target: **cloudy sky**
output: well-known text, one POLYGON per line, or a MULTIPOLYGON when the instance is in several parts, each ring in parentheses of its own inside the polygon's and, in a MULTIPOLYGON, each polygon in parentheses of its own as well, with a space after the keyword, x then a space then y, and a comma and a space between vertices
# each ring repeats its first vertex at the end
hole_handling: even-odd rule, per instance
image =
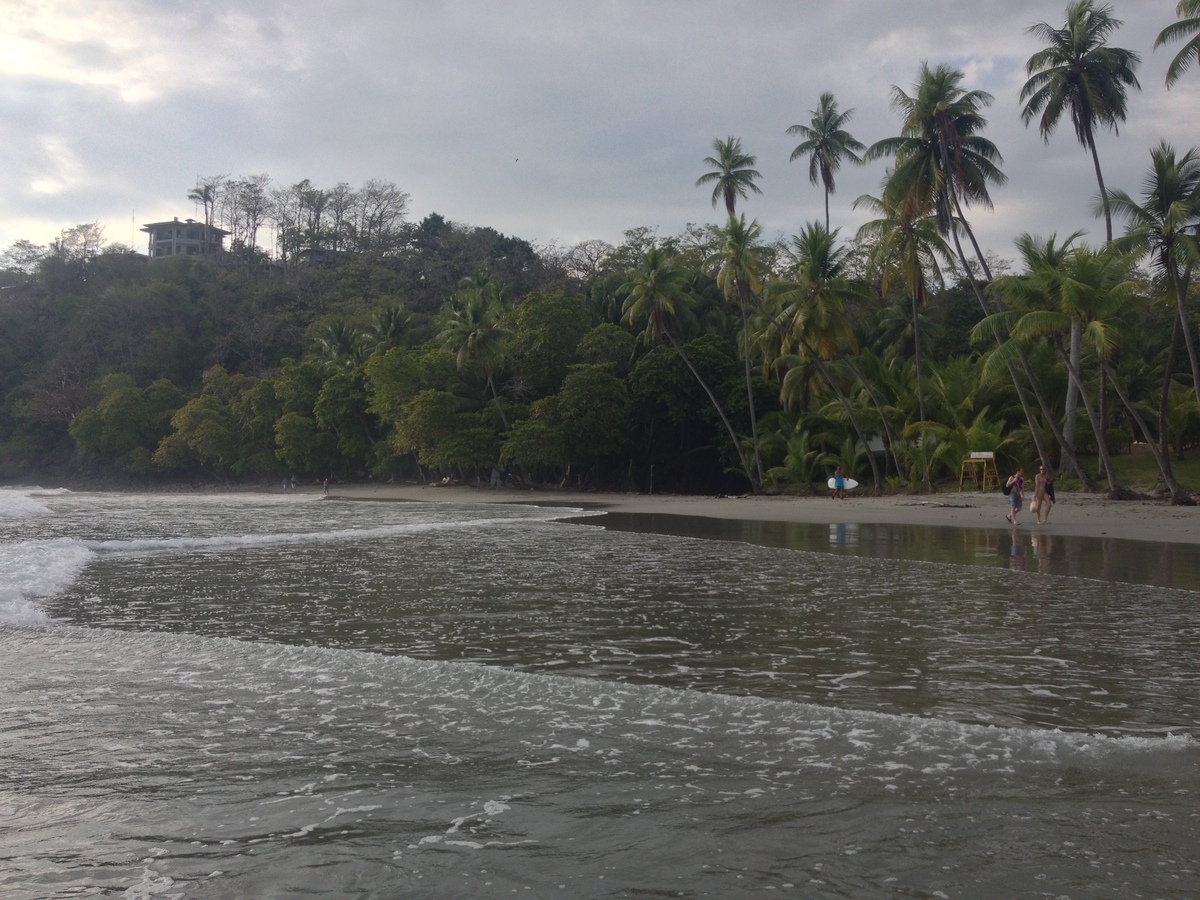
MULTIPOLYGON (((67 226, 99 220, 108 239, 146 249, 134 226, 171 217, 201 217, 186 196, 199 176, 269 174, 276 183, 390 180, 412 195, 411 218, 435 212, 457 222, 491 227, 536 242, 618 241, 629 227, 650 226, 672 235, 688 223, 716 222, 709 191, 694 186, 715 138, 736 135, 757 159, 763 193, 741 206, 775 238, 823 215, 821 191, 808 183, 806 163, 787 161, 799 139, 785 133, 789 125, 808 122, 822 90, 855 112, 849 128, 865 144, 898 133, 898 116, 888 107, 891 84, 909 90, 923 59, 963 69, 967 87, 994 94, 986 134, 1001 151, 1009 184, 994 191, 995 209, 971 214, 984 246, 1009 257, 1015 235, 1083 230, 1102 237, 1104 226, 1090 215, 1096 188, 1090 160, 1065 121, 1047 145, 1020 121, 1018 98, 1025 61, 1039 46, 1025 28, 1038 21, 1062 24, 1063 0, 760 0, 504 0, 256 0, 238 4, 214 0, 0 0, 0 251, 21 237, 45 244, 67 226)), ((1176 19, 1175 0, 1113 0, 1114 14, 1125 22, 1113 42, 1142 54, 1141 83, 1120 136, 1103 133, 1098 147, 1107 183, 1136 193, 1153 145, 1163 138, 1184 150, 1200 143, 1200 72, 1192 71, 1168 93, 1162 79, 1173 48, 1152 51, 1157 32, 1176 19)), ((850 205, 860 193, 877 193, 883 164, 841 172, 833 202, 833 224, 852 232, 865 218, 850 205)))

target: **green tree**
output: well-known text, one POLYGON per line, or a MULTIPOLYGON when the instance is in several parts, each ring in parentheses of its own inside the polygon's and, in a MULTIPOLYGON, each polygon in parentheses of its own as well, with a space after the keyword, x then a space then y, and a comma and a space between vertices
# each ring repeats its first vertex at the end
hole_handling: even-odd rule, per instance
POLYGON ((686 270, 675 267, 660 248, 653 246, 643 256, 640 266, 628 273, 628 279, 621 289, 627 296, 622 309, 624 321, 635 327, 645 320, 644 340, 650 346, 664 338, 678 354, 703 390, 727 430, 747 480, 752 487, 760 486, 762 481, 756 481, 737 436, 720 401, 672 334, 671 325, 692 301, 687 287, 689 275, 686 270))
POLYGON ((1200 0, 1179 0, 1176 7, 1176 14, 1182 18, 1161 31, 1154 44, 1154 49, 1177 40, 1184 40, 1184 44, 1173 58, 1168 67, 1165 80, 1168 88, 1172 87, 1200 56, 1200 0))
POLYGON ((865 146, 844 129, 855 110, 839 111, 838 104, 832 93, 824 92, 820 96, 817 108, 811 111, 810 125, 799 124, 788 127, 787 134, 800 135, 804 140, 790 153, 789 162, 806 155, 809 160, 809 177, 812 184, 822 183, 824 190, 825 216, 825 229, 830 229, 829 197, 835 190, 834 174, 845 160, 859 165, 863 162, 858 153, 865 150, 865 146))
POLYGON ((1190 361, 1194 390, 1200 404, 1200 362, 1186 305, 1188 288, 1194 267, 1200 262, 1200 245, 1195 232, 1200 223, 1200 150, 1193 148, 1180 156, 1163 140, 1151 152, 1151 168, 1144 178, 1140 204, 1122 190, 1110 191, 1105 204, 1128 223, 1126 234, 1118 243, 1123 248, 1149 254, 1154 266, 1173 294, 1190 361))
POLYGON ((763 177, 753 168, 757 158, 744 152, 739 138, 730 135, 726 140, 715 139, 713 145, 715 155, 704 158, 703 163, 715 170, 702 175, 696 182, 697 187, 713 184, 712 202, 714 209, 719 201, 723 199, 728 216, 734 216, 737 197, 745 199, 748 191, 758 194, 763 193, 754 180, 763 177))
POLYGON ((753 387, 750 330, 750 316, 755 299, 762 293, 765 275, 768 271, 767 257, 769 250, 761 242, 762 229, 757 220, 747 223, 744 215, 731 216, 725 226, 714 231, 720 243, 717 253, 712 261, 718 265, 716 281, 726 300, 736 305, 741 317, 743 342, 743 359, 756 477, 752 482, 756 490, 761 489, 765 481, 758 436, 758 420, 753 387))
MULTIPOLYGON (((1068 253, 1061 270, 1035 269, 1030 276, 1033 289, 1048 300, 1044 308, 1027 311, 1012 327, 1014 339, 1025 340, 1031 337, 1068 334, 1071 319, 1082 320, 1084 341, 1090 346, 1131 421, 1135 423, 1158 463, 1161 476, 1175 503, 1192 503, 1174 478, 1169 460, 1114 368, 1114 359, 1120 347, 1122 332, 1128 330, 1128 314, 1140 305, 1139 285, 1130 278, 1136 256, 1110 246, 1100 252, 1080 245, 1068 253)), ((1086 399, 1080 371, 1070 365, 1072 377, 1081 389, 1081 399, 1086 399)), ((1124 493, 1110 473, 1110 486, 1115 494, 1124 493)), ((1106 453, 1101 435, 1097 433, 1101 453, 1106 453)), ((1069 356, 1060 348, 1060 354, 1069 365, 1069 356)), ((1093 421, 1099 431, 1100 427, 1094 416, 1093 421)), ((1162 421, 1160 428, 1169 427, 1162 421)))
POLYGON ((1078 140, 1091 154, 1100 195, 1103 200, 1107 240, 1113 240, 1112 219, 1095 141, 1097 127, 1118 131, 1118 127, 1126 118, 1129 88, 1141 89, 1135 74, 1140 61, 1138 53, 1108 45, 1108 39, 1123 23, 1112 16, 1112 6, 1096 6, 1091 0, 1074 0, 1066 5, 1066 22, 1060 29, 1041 21, 1027 30, 1048 45, 1030 57, 1026 64, 1028 79, 1021 89, 1022 119, 1026 125, 1039 116, 1039 130, 1046 142, 1064 114, 1069 114, 1078 140))
POLYGON ((921 359, 920 322, 921 311, 927 303, 931 285, 942 286, 944 282, 944 270, 954 268, 953 254, 938 229, 936 219, 931 215, 911 215, 912 207, 904 204, 894 205, 887 200, 864 196, 855 201, 855 206, 867 206, 881 216, 861 226, 858 239, 870 242, 869 267, 880 280, 882 293, 886 294, 898 279, 903 285, 910 301, 919 421, 926 421, 921 359))
POLYGON ((509 427, 494 380, 495 371, 504 354, 511 332, 499 324, 502 308, 499 302, 487 298, 481 291, 469 291, 450 309, 450 317, 437 338, 444 348, 455 355, 458 369, 461 373, 474 372, 483 379, 491 393, 505 430, 509 427))

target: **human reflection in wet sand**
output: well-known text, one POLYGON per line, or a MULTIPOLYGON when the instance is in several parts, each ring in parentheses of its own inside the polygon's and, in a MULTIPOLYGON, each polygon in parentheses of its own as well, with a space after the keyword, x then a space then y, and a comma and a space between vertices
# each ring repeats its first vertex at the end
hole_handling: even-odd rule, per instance
POLYGON ((1027 571, 1027 560, 1026 549, 1023 540, 1023 536, 1014 531, 1011 537, 1009 564, 1010 569, 1017 571, 1027 571))
POLYGON ((1033 553, 1037 560, 1037 571, 1041 574, 1055 574, 1057 567, 1054 557, 1056 543, 1053 536, 1045 533, 1037 533, 1032 536, 1032 545, 1033 553))

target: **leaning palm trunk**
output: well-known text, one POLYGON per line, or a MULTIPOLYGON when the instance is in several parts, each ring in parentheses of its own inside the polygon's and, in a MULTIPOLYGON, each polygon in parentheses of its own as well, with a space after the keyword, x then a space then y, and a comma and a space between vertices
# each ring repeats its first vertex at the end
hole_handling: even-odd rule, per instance
MULTIPOLYGON (((1049 461, 1049 457, 1043 444, 1041 434, 1016 373, 1007 359, 1005 359, 1006 367, 1016 390, 1040 459, 1049 461)), ((962 265, 964 274, 985 316, 992 312, 975 279, 971 275, 967 260, 959 238, 957 229, 952 222, 950 230, 956 253, 962 265)), ((1021 358, 1026 374, 1037 395, 1036 381, 1032 376, 1032 368, 1024 357, 1021 349, 1021 358)), ((962 214, 961 208, 955 198, 958 221, 967 231, 973 243, 975 239, 962 214)), ((1047 410, 1039 395, 1039 400, 1044 416, 1052 421, 1054 417, 1046 415, 1047 410)), ((1003 342, 1001 336, 993 331, 994 337, 999 347, 1003 342)), ((990 271, 981 255, 979 258, 986 274, 990 271)))
POLYGON ((1113 388, 1130 417, 1134 420, 1156 459, 1163 482, 1172 495, 1172 503, 1176 505, 1195 505, 1188 494, 1175 480, 1169 466, 1142 416, 1131 402, 1124 388, 1106 360, 1101 360, 1101 366, 1108 375, 1113 388))
POLYGON ((1196 394, 1198 404, 1200 404, 1200 366, 1194 341, 1189 327, 1185 301, 1188 283, 1190 279, 1190 269, 1180 274, 1168 259, 1168 269, 1170 281, 1176 297, 1177 314, 1183 333, 1193 377, 1193 389, 1196 394))
POLYGON ((842 354, 839 358, 847 366, 858 381, 865 389, 879 417, 881 426, 885 434, 887 442, 897 473, 901 471, 900 462, 895 449, 897 445, 881 401, 872 383, 861 373, 848 356, 842 354))
MULTIPOLYGON (((1180 341, 1181 324, 1177 315, 1173 322, 1172 333, 1164 363, 1164 373, 1159 398, 1159 421, 1166 424, 1169 420, 1170 388, 1173 382, 1178 348, 1180 341)), ((1160 447, 1168 464, 1171 464, 1169 433, 1167 427, 1159 427, 1159 437, 1160 447)))
MULTIPOLYGON (((1068 442, 1042 392, 1024 348, 1017 344, 1017 354, 1023 371, 1045 420, 1068 462, 1088 491, 1097 491, 1097 485, 1075 454, 1073 441, 1068 442)), ((1050 458, 1043 443, 1023 387, 1011 363, 1006 359, 1005 364, 1029 426, 1039 457, 1049 465, 1050 458)), ((956 250, 980 307, 986 316, 993 312, 974 279, 969 276, 966 261, 956 229, 952 227, 951 232, 956 250)), ((991 280, 990 270, 955 197, 957 220, 969 236, 985 275, 991 280)), ((993 330, 993 335, 998 347, 1003 344, 1003 338, 993 330)))
POLYGON ((678 354, 707 395, 726 428, 732 443, 738 455, 744 474, 752 488, 757 492, 760 488, 762 482, 756 483, 750 466, 742 449, 740 441, 718 400, 703 378, 670 332, 664 331, 665 336, 672 347, 678 354))
POLYGON ((739 297, 739 305, 743 324, 745 376, 755 463, 758 476, 757 482, 752 481, 755 491, 759 490, 765 482, 765 476, 762 464, 758 434, 756 409, 753 392, 748 308, 750 300, 750 289, 741 277, 737 275, 736 280, 739 297))
POLYGON ((488 386, 491 390, 493 396, 497 411, 501 419, 505 432, 509 432, 509 424, 505 414, 490 371, 487 375, 487 382, 488 386))
POLYGON ((1083 385, 1078 368, 1071 362, 1068 354, 1058 347, 1058 352, 1068 367, 1069 374, 1079 393, 1081 402, 1092 426, 1097 441, 1098 453, 1109 487, 1111 497, 1118 499, 1128 494, 1127 490, 1118 480, 1104 436, 1104 429, 1102 421, 1097 415, 1083 385))
MULTIPOLYGON (((1073 381, 1068 378, 1068 386, 1064 401, 1064 415, 1063 428, 1064 446, 1069 446, 1073 452, 1076 440, 1077 418, 1079 400, 1077 387, 1073 381)), ((1082 323, 1073 321, 1071 326, 1069 351, 1072 364, 1079 368, 1082 364, 1082 323)))
POLYGON ((924 401, 924 394, 921 382, 922 373, 918 310, 918 298, 917 291, 913 290, 912 297, 913 334, 914 360, 916 370, 916 387, 918 403, 918 416, 920 421, 926 421, 924 401))
POLYGON ((855 415, 849 399, 845 394, 828 368, 826 363, 807 342, 801 340, 802 345, 815 361, 820 372, 834 392, 847 415, 859 441, 865 450, 871 467, 877 495, 881 494, 883 489, 882 477, 876 459, 871 451, 864 432, 855 415))

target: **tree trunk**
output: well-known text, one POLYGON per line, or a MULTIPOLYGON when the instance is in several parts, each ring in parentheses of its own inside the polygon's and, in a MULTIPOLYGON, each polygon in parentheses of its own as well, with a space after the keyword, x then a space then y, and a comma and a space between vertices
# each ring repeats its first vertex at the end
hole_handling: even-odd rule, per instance
POLYGON ((1068 355, 1059 347, 1059 354, 1067 364, 1071 379, 1075 382, 1078 388, 1081 401, 1092 425, 1097 439, 1099 457, 1109 485, 1110 496, 1115 499, 1123 497, 1129 493, 1117 479, 1110 455, 1104 437, 1103 422, 1099 419, 1085 390, 1080 377, 1079 370, 1072 365, 1068 355))
POLYGON ((739 295, 739 304, 742 318, 744 342, 744 359, 745 375, 755 463, 758 479, 755 489, 759 491, 765 482, 765 477, 762 466, 757 424, 757 417, 753 391, 748 309, 750 301, 749 287, 740 276, 735 276, 739 295))
POLYGON ((1108 243, 1112 242, 1113 236, 1111 212, 1094 139, 1090 130, 1087 134, 1087 145, 1092 157, 1093 163, 1103 207, 1106 226, 1106 239, 1108 243))
POLYGON ((670 332, 665 332, 666 337, 707 395, 726 428, 737 453, 745 475, 752 489, 756 492, 761 489, 761 484, 756 484, 752 471, 741 447, 740 440, 731 425, 721 405, 705 381, 670 332))
POLYGON ((859 440, 866 452, 872 470, 876 493, 881 494, 883 490, 883 484, 879 469, 866 437, 854 413, 851 403, 837 383, 825 362, 806 341, 803 346, 812 356, 823 376, 834 391, 839 401, 842 405, 859 440))
POLYGON ((918 404, 919 421, 926 422, 923 392, 921 382, 921 361, 919 327, 917 295, 916 290, 912 290, 912 313, 914 349, 914 360, 916 368, 916 388, 918 404))
MULTIPOLYGON (((1024 374, 1053 436, 1062 450, 1062 454, 1088 491, 1098 491, 1098 486, 1087 470, 1077 459, 1073 445, 1067 442, 1033 372, 1033 368, 1023 347, 1017 344, 1017 354, 1024 374)), ((1006 359, 1005 364, 1016 391, 1040 457, 1048 465, 1052 461, 1042 443, 1027 397, 1012 365, 1006 359)), ((990 271, 958 203, 955 197, 955 203, 958 219, 967 233, 986 274, 990 271)), ((975 281, 967 275, 978 303, 986 316, 993 312, 975 281)), ((966 262, 956 230, 951 229, 958 256, 966 272, 966 262)), ((994 331, 993 335, 998 347, 1004 343, 1002 337, 994 331)))
MULTIPOLYGON (((1076 441, 1078 401, 1078 389, 1073 380, 1068 379, 1068 386, 1064 401, 1064 412, 1063 431, 1064 445, 1069 446, 1073 451, 1076 441)), ((1072 364, 1079 370, 1082 364, 1082 323, 1073 320, 1071 327, 1069 352, 1072 364)))
POLYGON ((1168 462, 1164 459, 1158 446, 1141 415, 1130 401, 1122 385, 1111 371, 1108 362, 1101 359, 1101 365, 1108 374, 1114 390, 1117 394, 1128 414, 1136 423, 1156 459, 1164 483, 1172 496, 1172 503, 1176 505, 1195 505, 1188 493, 1175 481, 1168 462))
POLYGON ((1166 259, 1170 282, 1175 294, 1178 320, 1182 329, 1192 371, 1193 385, 1193 390, 1196 395, 1198 404, 1200 404, 1200 367, 1195 346, 1189 325, 1186 307, 1186 296, 1187 286, 1190 279, 1190 270, 1181 273, 1176 269, 1171 260, 1166 259))

